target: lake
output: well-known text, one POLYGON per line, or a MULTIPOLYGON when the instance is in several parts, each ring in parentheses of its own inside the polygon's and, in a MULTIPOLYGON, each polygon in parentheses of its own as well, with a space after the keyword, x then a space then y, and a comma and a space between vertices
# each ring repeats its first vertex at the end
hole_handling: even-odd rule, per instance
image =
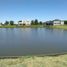
POLYGON ((67 30, 60 29, 56 29, 42 28, 0 28, 0 56, 16 56, 31 55, 36 55, 47 54, 60 53, 67 52, 67 30))

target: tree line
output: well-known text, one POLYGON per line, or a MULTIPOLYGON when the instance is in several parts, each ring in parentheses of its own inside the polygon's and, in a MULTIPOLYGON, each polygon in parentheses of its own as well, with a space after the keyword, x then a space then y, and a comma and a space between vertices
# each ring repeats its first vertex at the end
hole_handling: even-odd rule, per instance
MULTIPOLYGON (((31 25, 42 25, 44 23, 42 21, 38 21, 36 18, 35 20, 31 20, 31 25)), ((5 21, 4 25, 15 25, 15 22, 11 20, 12 21, 5 21)), ((19 20, 18 22, 20 22, 19 20)), ((21 22, 22 22, 22 21, 21 20, 21 22)), ((1 22, 1 24, 2 24, 2 23, 1 22)))
POLYGON ((5 23, 3 24, 8 25, 14 25, 14 21, 5 21, 5 23))
MULTIPOLYGON (((31 20, 31 25, 40 25, 45 24, 41 21, 38 21, 36 18, 35 20, 31 20)), ((5 21, 4 25, 15 25, 14 21, 10 20, 12 21, 5 21)), ((67 24, 67 20, 66 21, 65 19, 64 24, 67 24)), ((19 21, 18 20, 18 22, 19 22, 19 21)), ((21 20, 21 22, 22 22, 22 21, 21 20)), ((2 24, 2 23, 1 22, 1 24, 2 24)))
POLYGON ((42 25, 43 23, 41 20, 40 22, 36 19, 31 21, 31 25, 40 25, 38 24, 42 25))

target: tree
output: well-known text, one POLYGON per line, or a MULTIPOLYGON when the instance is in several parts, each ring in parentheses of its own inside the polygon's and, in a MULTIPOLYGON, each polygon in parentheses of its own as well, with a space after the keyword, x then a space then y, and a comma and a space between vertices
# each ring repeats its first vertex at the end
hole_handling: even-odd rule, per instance
POLYGON ((41 20, 39 23, 41 26, 43 24, 41 20))
POLYGON ((64 24, 67 24, 67 21, 64 21, 64 24))
POLYGON ((36 19, 31 21, 31 25, 38 25, 38 20, 36 19))
POLYGON ((32 20, 31 23, 31 25, 35 25, 34 20, 32 20))
POLYGON ((3 25, 2 21, 0 24, 3 25))
POLYGON ((8 25, 9 23, 9 21, 7 21, 3 24, 8 25))
POLYGON ((14 21, 10 21, 10 25, 14 25, 14 21))
POLYGON ((38 20, 36 18, 34 22, 35 22, 35 25, 38 25, 38 20))

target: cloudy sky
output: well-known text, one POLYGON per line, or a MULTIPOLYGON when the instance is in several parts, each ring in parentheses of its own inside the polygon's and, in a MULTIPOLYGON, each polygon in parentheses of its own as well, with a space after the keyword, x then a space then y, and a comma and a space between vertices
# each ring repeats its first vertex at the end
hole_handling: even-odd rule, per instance
POLYGON ((7 20, 12 20, 16 21, 21 20, 29 20, 36 19, 44 21, 56 19, 60 19, 65 20, 67 19, 67 0, 0 0, 0 22, 3 22, 7 20))

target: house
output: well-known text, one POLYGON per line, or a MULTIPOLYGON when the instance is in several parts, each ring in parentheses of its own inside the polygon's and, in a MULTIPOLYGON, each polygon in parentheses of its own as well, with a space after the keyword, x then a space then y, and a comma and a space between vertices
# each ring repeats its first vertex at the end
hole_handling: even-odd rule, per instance
POLYGON ((63 20, 55 19, 56 20, 46 22, 46 25, 64 25, 64 21, 63 20))
POLYGON ((31 21, 29 21, 25 20, 27 21, 23 21, 21 22, 27 26, 31 25, 31 21))
POLYGON ((18 25, 22 25, 22 21, 18 21, 18 25))
POLYGON ((26 21, 19 21, 18 24, 20 25, 24 25, 28 26, 31 25, 31 21, 24 20, 26 21))
POLYGON ((53 25, 53 21, 46 21, 46 23, 45 21, 46 25, 53 25))

